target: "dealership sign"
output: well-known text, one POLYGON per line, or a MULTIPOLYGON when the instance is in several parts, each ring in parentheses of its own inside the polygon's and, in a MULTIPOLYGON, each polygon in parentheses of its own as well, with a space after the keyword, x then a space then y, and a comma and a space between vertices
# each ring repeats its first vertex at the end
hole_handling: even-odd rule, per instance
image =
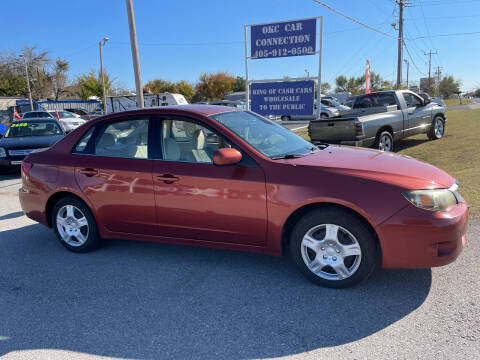
POLYGON ((316 18, 310 19, 255 25, 251 25, 251 59, 271 58, 310 55, 316 54, 316 18))
POLYGON ((313 115, 314 93, 314 81, 286 81, 284 82, 260 82, 252 83, 250 88, 251 92, 250 98, 252 111, 262 115, 294 115, 309 116, 313 115))

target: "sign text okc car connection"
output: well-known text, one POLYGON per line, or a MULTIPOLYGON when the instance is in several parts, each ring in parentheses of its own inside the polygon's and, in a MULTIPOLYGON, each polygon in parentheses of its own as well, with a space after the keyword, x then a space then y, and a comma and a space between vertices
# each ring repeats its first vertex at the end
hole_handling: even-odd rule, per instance
POLYGON ((253 25, 251 28, 251 50, 252 58, 262 58, 283 57, 307 55, 315 53, 316 37, 316 19, 301 20, 261 25, 253 25))

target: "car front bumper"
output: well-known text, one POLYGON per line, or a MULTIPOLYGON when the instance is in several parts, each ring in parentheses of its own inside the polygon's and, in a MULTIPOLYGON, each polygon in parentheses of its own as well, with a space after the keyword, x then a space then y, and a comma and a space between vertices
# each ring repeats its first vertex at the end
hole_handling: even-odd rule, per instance
POLYGON ((382 252, 382 267, 386 269, 397 268, 426 268, 440 266, 451 263, 458 257, 465 245, 468 220, 468 205, 463 202, 452 207, 449 211, 439 212, 424 210, 410 204, 376 227, 382 252))

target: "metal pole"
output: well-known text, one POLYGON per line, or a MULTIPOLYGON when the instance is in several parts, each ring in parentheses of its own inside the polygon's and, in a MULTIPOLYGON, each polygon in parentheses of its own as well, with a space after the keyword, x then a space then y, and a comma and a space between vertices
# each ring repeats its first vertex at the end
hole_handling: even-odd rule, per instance
POLYGON ((408 60, 404 60, 404 61, 407 65, 406 83, 407 88, 408 90, 409 84, 409 64, 408 60))
POLYGON ((404 0, 400 0, 396 3, 399 5, 399 23, 398 42, 398 46, 397 73, 397 83, 396 85, 397 89, 400 89, 402 80, 402 66, 403 38, 403 14, 404 0))
POLYGON ((138 48, 136 32, 134 14, 132 0, 126 0, 126 4, 128 16, 131 50, 135 77, 136 91, 136 98, 137 108, 144 108, 144 102, 143 91, 139 61, 138 48))
POLYGON ((33 107, 32 93, 31 92, 29 76, 28 72, 27 61, 25 57, 23 57, 24 61, 25 70, 27 82, 27 86, 29 97, 30 106, 30 110, 32 111, 34 110, 33 107))
POLYGON ((323 33, 323 16, 320 17, 319 44, 319 61, 318 76, 317 95, 317 114, 316 118, 320 120, 321 110, 321 94, 322 68, 322 55, 323 33))
POLYGON ((249 84, 248 61, 248 53, 247 34, 247 25, 245 25, 244 28, 244 32, 245 52, 245 61, 246 81, 245 89, 246 109, 250 111, 250 103, 249 84))
POLYGON ((100 73, 102 85, 103 103, 103 113, 104 115, 107 114, 106 92, 103 67, 102 48, 102 41, 99 41, 99 45, 100 63, 100 73))

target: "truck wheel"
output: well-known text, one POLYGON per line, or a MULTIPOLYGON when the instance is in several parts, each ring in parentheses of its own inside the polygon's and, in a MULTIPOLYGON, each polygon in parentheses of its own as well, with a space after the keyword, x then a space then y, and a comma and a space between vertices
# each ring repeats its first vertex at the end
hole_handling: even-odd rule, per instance
POLYGON ((393 151, 393 138, 392 134, 388 131, 384 131, 377 135, 377 136, 374 143, 374 148, 375 148, 382 151, 393 151))
POLYGON ((429 131, 427 135, 430 140, 436 140, 442 138, 444 134, 445 128, 445 123, 442 117, 438 116, 436 117, 435 117, 433 121, 429 131))
POLYGON ((375 269, 377 264, 377 254, 375 241, 372 232, 364 221, 358 217, 344 210, 335 208, 327 208, 312 211, 303 216, 294 227, 290 240, 290 254, 301 272, 311 281, 322 286, 337 288, 345 288, 355 285, 369 277, 375 269))
POLYGON ((289 121, 292 119, 290 117, 285 115, 286 116, 282 116, 281 119, 283 121, 289 121))

